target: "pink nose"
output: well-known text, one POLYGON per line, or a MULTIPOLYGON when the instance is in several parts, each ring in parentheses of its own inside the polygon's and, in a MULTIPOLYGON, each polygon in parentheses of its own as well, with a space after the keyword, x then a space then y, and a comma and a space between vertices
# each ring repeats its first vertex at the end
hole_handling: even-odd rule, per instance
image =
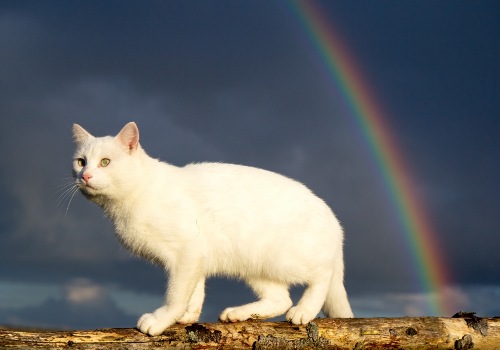
POLYGON ((87 183, 89 182, 89 181, 92 177, 92 175, 88 173, 84 173, 82 176, 82 177, 86 184, 87 183))

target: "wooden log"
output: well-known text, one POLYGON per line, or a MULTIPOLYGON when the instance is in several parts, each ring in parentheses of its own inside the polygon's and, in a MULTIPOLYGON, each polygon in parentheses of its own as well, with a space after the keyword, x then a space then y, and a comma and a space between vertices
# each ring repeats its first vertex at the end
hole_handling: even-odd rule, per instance
POLYGON ((0 330, 0 349, 52 349, 56 348, 77 349, 254 349, 348 349, 357 350, 380 349, 454 349, 458 350, 475 349, 500 349, 500 318, 479 318, 469 313, 461 318, 442 318, 432 317, 410 318, 317 319, 305 326, 298 326, 283 322, 250 321, 237 323, 211 323, 187 325, 174 325, 159 336, 147 336, 134 329, 106 329, 87 331, 36 331, 0 330))

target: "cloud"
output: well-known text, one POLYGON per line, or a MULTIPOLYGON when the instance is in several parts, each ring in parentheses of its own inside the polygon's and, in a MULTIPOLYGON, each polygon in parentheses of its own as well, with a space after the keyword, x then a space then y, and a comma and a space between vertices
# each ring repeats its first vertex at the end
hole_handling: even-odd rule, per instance
POLYGON ((94 283, 90 280, 85 278, 81 278, 73 280, 64 287, 65 294, 65 298, 69 304, 98 304, 104 302, 107 297, 107 293, 106 289, 101 286, 94 283))
POLYGON ((7 309, 5 308, 15 309, 36 306, 42 303, 47 299, 51 297, 61 298, 62 292, 59 287, 48 283, 40 283, 16 282, 0 280, 0 309, 7 309))
MULTIPOLYGON (((435 292, 427 293, 415 293, 377 293, 361 295, 355 295, 350 298, 351 304, 355 312, 356 317, 403 317, 407 316, 412 317, 428 316, 428 304, 437 297, 435 292)), ((449 286, 440 291, 440 298, 450 304, 456 306, 456 312, 463 311, 476 312, 478 316, 485 317, 495 317, 500 315, 500 307, 498 307, 500 299, 500 287, 496 286, 468 285, 470 286, 449 286)), ((441 316, 450 317, 453 315, 442 315, 441 316)))
POLYGON ((114 300, 111 298, 106 288, 87 279, 75 279, 63 287, 64 292, 62 298, 50 297, 39 305, 20 308, 6 308, 0 309, 0 323, 14 326, 18 325, 54 329, 88 329, 112 327, 134 327, 136 322, 137 316, 128 314, 118 307, 114 300))

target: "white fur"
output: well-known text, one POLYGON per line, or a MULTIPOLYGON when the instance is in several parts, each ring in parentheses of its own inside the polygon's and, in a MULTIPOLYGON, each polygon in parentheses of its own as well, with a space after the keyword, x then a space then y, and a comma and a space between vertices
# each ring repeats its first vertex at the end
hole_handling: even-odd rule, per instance
POLYGON ((229 276, 245 280, 260 300, 250 304, 225 309, 220 316, 220 320, 233 322, 256 318, 270 318, 287 312, 286 318, 294 324, 304 324, 314 319, 322 308, 327 317, 353 317, 343 283, 343 233, 340 224, 328 206, 300 183, 275 173, 251 167, 219 163, 205 163, 176 167, 149 157, 140 146, 137 126, 133 122, 127 124, 116 137, 94 137, 77 124, 73 125, 73 135, 77 147, 73 169, 75 182, 85 196, 102 207, 115 226, 117 236, 125 246, 134 253, 163 266, 170 276, 164 306, 139 318, 138 327, 144 333, 157 335, 174 323, 193 323, 199 319, 203 303, 205 278, 216 275, 229 276), (288 289, 291 284, 303 284, 308 286, 298 304, 292 307, 288 289), (101 164, 103 157, 111 161, 106 167, 101 164), (86 164, 79 164, 77 158, 82 158, 86 164))

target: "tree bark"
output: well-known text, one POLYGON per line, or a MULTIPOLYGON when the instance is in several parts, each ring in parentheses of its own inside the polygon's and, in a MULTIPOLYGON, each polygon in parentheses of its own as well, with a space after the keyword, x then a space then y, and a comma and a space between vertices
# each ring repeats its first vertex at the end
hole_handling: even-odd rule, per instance
POLYGON ((213 323, 186 325, 174 325, 159 336, 147 336, 134 329, 107 329, 87 331, 36 331, 0 330, 0 349, 50 349, 57 348, 80 349, 254 349, 350 349, 354 350, 381 349, 454 349, 458 350, 473 349, 500 349, 500 318, 480 318, 470 314, 465 314, 458 318, 439 318, 435 317, 405 318, 335 319, 317 319, 305 326, 298 326, 283 322, 250 321, 237 323, 213 323))

